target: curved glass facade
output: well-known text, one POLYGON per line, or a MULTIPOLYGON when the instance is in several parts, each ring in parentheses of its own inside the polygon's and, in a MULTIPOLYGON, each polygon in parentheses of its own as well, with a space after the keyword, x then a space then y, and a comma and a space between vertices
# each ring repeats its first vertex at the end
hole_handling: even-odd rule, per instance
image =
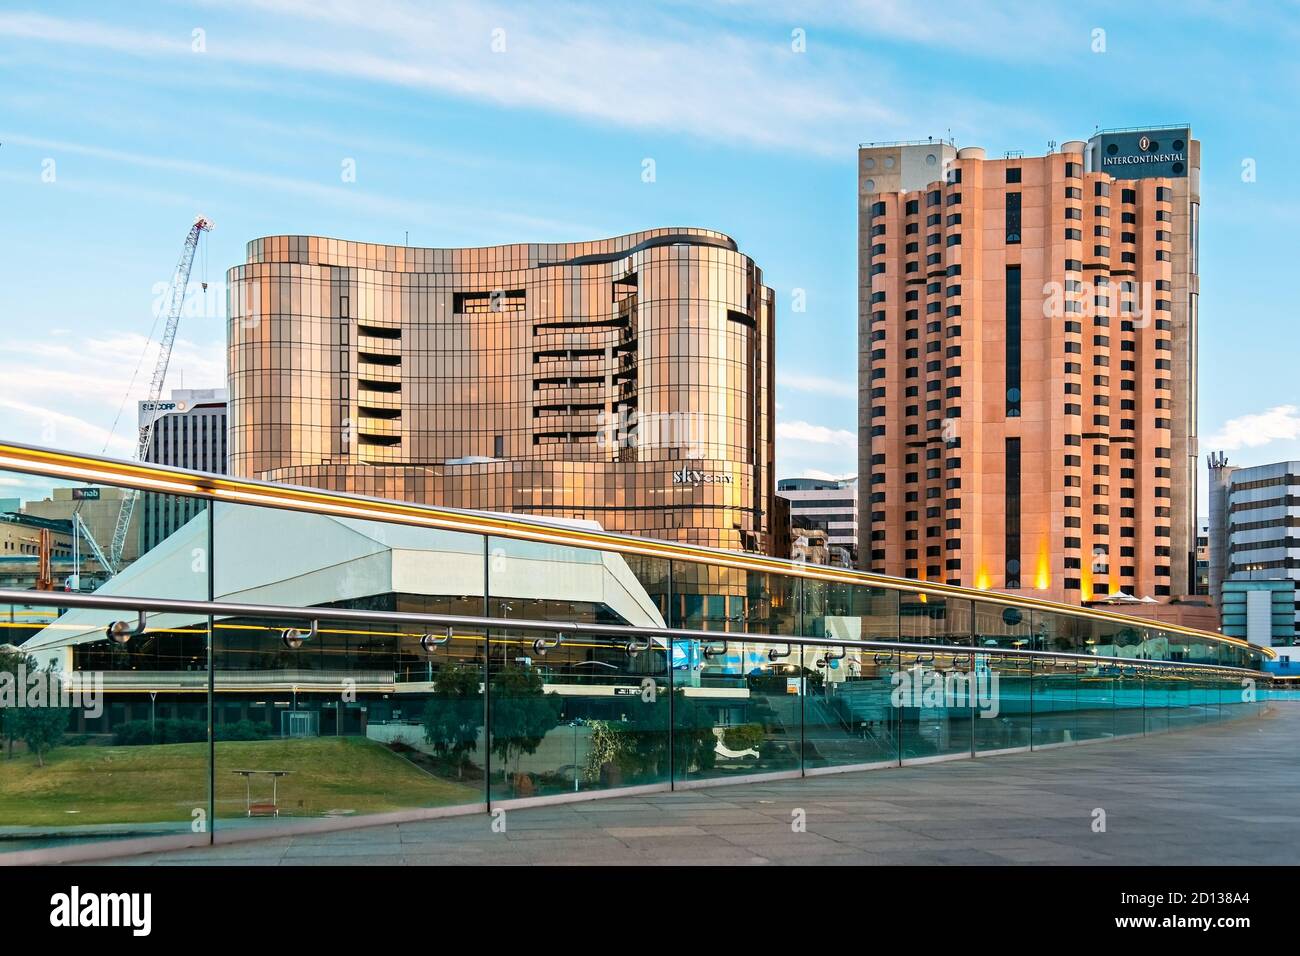
POLYGON ((595 242, 424 250, 304 236, 273 236, 249 242, 247 262, 229 270, 230 473, 236 475, 429 504, 597 521, 604 529, 727 549, 773 554, 774 300, 759 268, 720 232, 663 228, 595 242))

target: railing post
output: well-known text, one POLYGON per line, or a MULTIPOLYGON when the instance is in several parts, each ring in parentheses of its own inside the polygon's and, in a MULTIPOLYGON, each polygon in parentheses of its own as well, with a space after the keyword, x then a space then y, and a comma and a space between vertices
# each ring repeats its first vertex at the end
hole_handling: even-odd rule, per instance
MULTIPOLYGON (((207 827, 209 845, 215 844, 215 782, 216 776, 215 755, 215 618, 210 612, 207 618, 207 715, 208 734, 207 827)), ((214 519, 215 501, 209 500, 206 507, 207 550, 206 573, 206 594, 208 602, 215 601, 215 578, 214 519)))
POLYGON ((675 759, 676 745, 675 696, 675 684, 673 663, 675 638, 670 634, 668 638, 667 670, 668 674, 667 686, 668 692, 668 766, 670 791, 675 790, 676 763, 675 759))
MULTIPOLYGON (((483 732, 484 752, 483 756, 484 776, 484 799, 488 812, 491 813, 491 704, 490 681, 491 658, 490 641, 490 628, 485 626, 483 637, 483 699, 484 719, 483 732)), ((483 617, 490 617, 490 536, 483 534, 483 617)))

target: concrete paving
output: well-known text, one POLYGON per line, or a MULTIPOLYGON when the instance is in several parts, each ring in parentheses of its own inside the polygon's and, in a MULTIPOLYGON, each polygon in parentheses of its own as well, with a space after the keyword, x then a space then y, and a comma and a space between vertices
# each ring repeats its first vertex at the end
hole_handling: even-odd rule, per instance
POLYGON ((1143 738, 911 767, 602 800, 508 811, 505 833, 494 832, 486 814, 122 858, 114 863, 173 865, 668 864, 1294 864, 1300 840, 1300 704, 1274 704, 1269 715, 1143 738), (1099 809, 1104 812, 1105 832, 1094 831, 1099 809))

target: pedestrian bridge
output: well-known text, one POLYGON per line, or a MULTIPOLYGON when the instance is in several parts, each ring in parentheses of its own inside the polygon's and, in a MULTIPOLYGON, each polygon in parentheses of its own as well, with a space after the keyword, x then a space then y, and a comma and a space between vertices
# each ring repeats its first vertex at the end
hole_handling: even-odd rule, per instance
POLYGON ((1262 669, 1272 652, 1217 634, 1044 601, 610 534, 587 522, 439 509, 0 443, 0 475, 38 499, 58 488, 127 487, 193 517, 123 567, 77 558, 72 590, 37 589, 49 576, 5 568, 0 597, 7 646, 0 660, 0 698, 14 757, 0 763, 0 862, 71 859, 736 783, 754 783, 1190 732, 1261 714, 1281 686, 1262 669))

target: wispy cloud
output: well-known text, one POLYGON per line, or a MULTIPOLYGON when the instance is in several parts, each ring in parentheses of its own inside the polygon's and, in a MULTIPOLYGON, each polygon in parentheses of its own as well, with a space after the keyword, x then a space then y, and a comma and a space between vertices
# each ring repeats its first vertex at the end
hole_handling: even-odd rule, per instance
POLYGON ((828 378, 801 375, 777 372, 777 384, 779 388, 785 388, 797 391, 847 398, 854 398, 857 394, 857 383, 828 378))
POLYGON ((778 441, 785 440, 850 448, 856 448, 857 438, 852 431, 831 428, 802 421, 778 422, 776 426, 776 437, 778 441))
POLYGON ((1289 441, 1300 440, 1300 409, 1295 405, 1287 404, 1273 407, 1261 413, 1249 414, 1228 420, 1218 432, 1205 439, 1206 448, 1232 450, 1259 447, 1277 441, 1289 441))
POLYGON ((805 468, 798 477, 829 481, 840 481, 856 477, 855 473, 833 473, 814 468, 805 468))
MULTIPOLYGON (((488 220, 546 238, 565 239, 574 236, 600 234, 602 230, 585 223, 577 223, 500 209, 489 209, 392 197, 343 184, 327 185, 319 168, 296 176, 254 171, 181 158, 172 158, 70 141, 34 137, 12 132, 0 132, 0 139, 10 145, 48 152, 57 158, 65 153, 141 169, 179 173, 188 180, 206 184, 236 184, 278 196, 292 195, 378 217, 424 224, 441 224, 450 221, 488 220)), ((88 192, 123 193, 137 188, 96 180, 83 183, 63 172, 59 182, 88 192)), ((28 175, 0 173, 8 181, 40 184, 38 166, 28 175)), ((159 199, 178 205, 184 197, 157 193, 159 199)))
MULTIPOLYGON (((515 109, 532 109, 613 127, 681 133, 714 141, 830 156, 843 154, 845 143, 916 133, 916 126, 968 111, 988 119, 991 107, 970 101, 954 109, 954 90, 938 90, 932 95, 907 87, 859 43, 822 44, 802 53, 792 50, 789 29, 719 18, 711 27, 685 21, 670 7, 567 4, 526 5, 452 0, 432 8, 402 0, 353 3, 336 0, 247 0, 234 6, 256 15, 224 23, 208 32, 204 64, 309 76, 321 74, 418 90, 515 109), (905 116, 894 107, 905 95, 910 106, 905 116)), ((91 47, 150 62, 193 59, 189 36, 120 28, 97 22, 30 13, 0 14, 0 34, 36 43, 91 47)), ((840 26, 915 43, 945 45, 954 41, 950 17, 913 17, 900 8, 841 17, 840 26)), ((961 18, 986 47, 1007 17, 961 18)), ((821 4, 811 4, 809 16, 820 17, 821 4)))
MULTIPOLYGON (((157 358, 158 344, 132 332, 91 338, 21 339, 0 342, 0 351, 13 366, 24 369, 24 374, 0 376, 0 409, 4 409, 5 437, 44 445, 129 456, 136 445, 136 402, 148 396, 149 377, 157 358), (132 370, 138 371, 131 387, 132 370)), ((191 387, 225 386, 224 348, 220 343, 201 344, 178 337, 169 366, 168 388, 177 386, 183 370, 191 387)))

